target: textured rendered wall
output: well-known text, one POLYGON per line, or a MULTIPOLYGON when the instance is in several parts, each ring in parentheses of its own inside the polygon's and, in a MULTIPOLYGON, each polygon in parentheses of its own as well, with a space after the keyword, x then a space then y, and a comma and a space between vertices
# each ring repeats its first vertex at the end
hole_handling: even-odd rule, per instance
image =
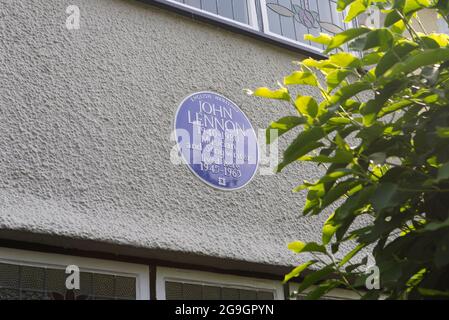
POLYGON ((199 181, 185 166, 173 166, 170 161, 172 119, 179 102, 190 93, 203 90, 217 91, 235 101, 247 114, 255 127, 265 128, 269 122, 289 112, 287 105, 252 98, 243 94, 242 88, 273 84, 294 68, 290 61, 301 58, 291 52, 147 5, 125 0, 40 0, 32 1, 0 0, 0 229, 17 230, 82 239, 88 239, 146 248, 175 250, 205 255, 279 265, 295 264, 299 260, 286 249, 287 242, 298 239, 320 239, 321 220, 300 217, 305 194, 292 194, 290 190, 304 179, 312 180, 319 174, 313 166, 298 165, 287 168, 284 174, 273 176, 257 175, 247 187, 235 192, 219 192, 199 181), (81 8, 81 29, 68 31, 65 27, 66 6, 76 4, 81 8))

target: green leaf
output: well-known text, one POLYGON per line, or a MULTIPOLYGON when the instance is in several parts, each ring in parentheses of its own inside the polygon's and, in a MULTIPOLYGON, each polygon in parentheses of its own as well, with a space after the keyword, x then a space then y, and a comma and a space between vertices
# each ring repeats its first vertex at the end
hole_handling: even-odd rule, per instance
POLYGON ((326 221, 323 227, 322 232, 322 241, 324 245, 327 245, 330 241, 338 228, 338 226, 334 225, 333 218, 335 214, 336 213, 332 213, 326 221))
POLYGON ((320 127, 312 127, 311 129, 305 130, 299 134, 296 138, 285 151, 283 156, 283 160, 278 166, 277 172, 279 172, 287 165, 301 157, 309 152, 318 148, 324 144, 317 142, 325 136, 325 131, 320 127))
POLYGON ((417 11, 425 8, 430 6, 431 4, 431 0, 406 0, 402 11, 405 16, 409 16, 417 11))
POLYGON ((332 273, 334 272, 334 268, 330 265, 325 267, 306 276, 303 281, 299 286, 298 289, 298 293, 302 292, 319 281, 320 280, 328 276, 332 273))
POLYGON ((437 176, 437 180, 438 182, 442 180, 449 179, 449 162, 447 162, 440 167, 439 167, 437 176))
POLYGON ((363 243, 362 243, 358 245, 345 256, 339 263, 339 267, 341 267, 345 265, 348 262, 361 250, 367 245, 363 243))
POLYGON ((247 91, 247 93, 255 96, 260 97, 271 99, 276 99, 290 101, 290 96, 288 91, 286 88, 282 88, 273 91, 266 87, 260 87, 253 91, 255 92, 249 91, 247 91))
POLYGON ((441 138, 449 138, 449 127, 437 127, 436 130, 437 135, 441 138))
POLYGON ((306 67, 319 69, 321 72, 325 74, 337 68, 339 67, 329 62, 329 60, 318 60, 320 61, 310 58, 308 58, 301 61, 300 64, 306 67))
POLYGON ((439 11, 439 14, 444 15, 448 15, 449 13, 449 2, 446 0, 438 0, 436 6, 436 7, 439 11))
POLYGON ((352 179, 348 179, 339 183, 328 191, 326 193, 324 197, 323 198, 320 208, 322 210, 340 198, 344 195, 350 192, 350 191, 358 186, 360 186, 360 182, 352 179))
POLYGON ((406 23, 403 21, 405 20, 400 20, 394 23, 394 24, 390 26, 390 31, 398 35, 402 35, 406 29, 406 23))
POLYGON ((400 20, 401 20, 401 16, 400 13, 395 10, 392 10, 386 14, 384 24, 385 27, 389 27, 391 26, 400 20))
POLYGON ((370 155, 369 156, 369 160, 376 165, 382 165, 384 164, 387 157, 386 153, 384 152, 377 152, 370 155))
POLYGON ((395 197, 398 191, 399 186, 394 183, 387 182, 379 184, 379 185, 374 193, 371 198, 371 202, 373 206, 376 211, 380 211, 386 208, 396 205, 395 197))
POLYGON ((350 190, 348 192, 349 197, 346 200, 340 207, 336 209, 333 219, 333 225, 338 226, 337 235, 336 233, 337 241, 344 234, 357 213, 358 210, 367 206, 369 198, 371 197, 374 191, 375 186, 363 186, 360 181, 355 180, 355 183, 359 183, 350 190))
POLYGON ((324 52, 325 54, 329 52, 334 49, 335 49, 352 40, 370 31, 371 29, 364 27, 359 28, 349 29, 334 36, 332 40, 324 52))
MULTIPOLYGON (((425 38, 429 38, 436 42, 437 43, 439 47, 445 47, 449 45, 449 35, 440 33, 432 33, 427 35, 426 34, 425 38)), ((421 38, 423 38, 422 36, 421 38)))
POLYGON ((328 280, 323 283, 319 285, 306 295, 305 300, 316 300, 320 298, 324 295, 326 294, 333 289, 343 284, 340 280, 333 279, 329 280, 328 280))
POLYGON ((296 71, 284 78, 284 84, 287 85, 304 85, 317 86, 318 82, 316 77, 313 73, 309 72, 306 72, 296 71))
POLYGON ((344 269, 347 273, 351 273, 356 270, 360 267, 362 266, 366 266, 366 265, 368 261, 368 256, 365 256, 360 262, 353 264, 351 264, 345 267, 344 269))
POLYGON ((387 51, 383 57, 380 60, 376 67, 375 72, 376 78, 382 75, 389 69, 398 62, 406 55, 420 46, 415 43, 411 41, 405 40, 395 46, 390 49, 392 50, 387 51))
POLYGON ((357 68, 361 66, 361 62, 360 59, 349 53, 341 52, 333 54, 329 58, 329 62, 337 66, 344 68, 357 68))
POLYGON ((370 100, 360 108, 360 112, 363 116, 363 122, 365 126, 370 126, 374 123, 376 119, 378 114, 385 104, 391 97, 394 94, 408 83, 400 79, 399 79, 393 81, 387 86, 376 93, 376 97, 370 100))
POLYGON ((309 96, 298 96, 295 102, 296 109, 303 115, 307 116, 313 119, 317 117, 319 111, 319 107, 315 99, 309 96))
POLYGON ((391 47, 393 43, 393 35, 388 29, 384 28, 380 29, 377 29, 370 32, 366 35, 366 41, 365 41, 363 49, 364 51, 370 49, 374 48, 379 47, 383 49, 387 49, 391 47))
POLYGON ((439 48, 437 49, 430 49, 424 50, 413 55, 409 57, 404 61, 396 64, 386 72, 379 82, 382 84, 386 84, 390 79, 395 78, 401 78, 418 69, 425 66, 444 62, 449 60, 449 48, 439 48))
POLYGON ((359 15, 365 12, 369 6, 371 2, 371 0, 357 0, 352 3, 351 3, 349 11, 345 19, 344 20, 345 22, 349 22, 351 21, 359 15))
POLYGON ((328 92, 329 92, 336 88, 351 72, 350 70, 338 69, 336 69, 336 70, 329 73, 326 77, 326 83, 328 87, 328 92))
POLYGON ((317 35, 316 37, 311 34, 305 34, 304 36, 304 40, 328 46, 332 39, 332 36, 328 35, 329 34, 320 33, 318 37, 317 35))
POLYGON ((317 156, 309 156, 307 155, 300 158, 301 161, 310 161, 322 163, 327 163, 346 164, 352 162, 353 158, 353 156, 352 152, 345 150, 337 149, 334 156, 333 157, 321 155, 317 156))
POLYGON ((383 53, 377 52, 373 52, 363 55, 362 60, 362 65, 364 66, 368 66, 373 65, 378 63, 383 56, 383 53))
POLYGON ((329 117, 328 123, 334 125, 350 124, 351 122, 351 120, 347 118, 343 117, 331 117, 330 119, 329 117))
POLYGON ((288 244, 288 249, 296 253, 311 252, 316 252, 325 253, 327 252, 325 247, 314 242, 305 243, 301 241, 295 241, 288 244))
POLYGON ((398 102, 395 102, 382 108, 378 115, 378 117, 382 117, 385 115, 404 108, 413 104, 413 102, 408 100, 398 100, 400 101, 394 100, 398 102))
POLYGON ((385 18, 384 26, 389 27, 396 23, 402 19, 401 14, 405 17, 407 21, 410 20, 411 16, 417 11, 429 6, 430 2, 427 0, 406 0, 402 1, 396 1, 394 6, 392 10, 388 11, 388 12, 385 18))
POLYGON ((438 290, 432 289, 422 288, 418 288, 418 290, 423 296, 434 297, 449 297, 449 292, 446 292, 438 290))
POLYGON ((337 9, 338 11, 342 11, 346 9, 346 7, 356 0, 338 0, 337 3, 337 9))
POLYGON ((423 227, 423 231, 435 231, 440 230, 440 229, 449 227, 449 219, 448 217, 445 221, 441 222, 437 222, 437 221, 426 224, 424 228, 423 227))
POLYGON ((271 136, 272 131, 270 130, 277 130, 277 133, 276 138, 279 137, 294 128, 299 125, 305 124, 307 122, 305 118, 301 117, 293 116, 287 116, 280 119, 275 122, 272 122, 266 131, 266 143, 269 144, 275 140, 275 138, 271 136))
POLYGON ((365 91, 371 89, 371 84, 368 82, 358 82, 342 87, 331 97, 329 102, 330 106, 334 106, 345 101, 363 91, 365 91))
POLYGON ((304 270, 305 270, 311 265, 315 263, 315 261, 309 261, 293 269, 289 274, 285 275, 284 280, 283 282, 285 283, 289 281, 291 279, 295 277, 299 277, 304 270))

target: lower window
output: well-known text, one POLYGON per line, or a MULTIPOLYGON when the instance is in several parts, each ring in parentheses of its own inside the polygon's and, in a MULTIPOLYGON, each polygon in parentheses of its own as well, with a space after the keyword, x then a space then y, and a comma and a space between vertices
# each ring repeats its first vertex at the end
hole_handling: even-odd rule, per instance
POLYGON ((272 300, 283 299, 283 289, 280 281, 258 279, 198 271, 157 267, 157 295, 158 299, 174 300, 272 300))
POLYGON ((0 300, 124 300, 149 299, 149 272, 147 266, 111 261, 25 251, 12 249, 0 248, 0 300), (68 265, 76 265, 79 269, 79 289, 71 290, 66 289, 66 280, 69 275, 64 272, 68 265))
POLYGON ((167 281, 165 284, 166 298, 168 300, 274 300, 274 293, 269 291, 241 289, 237 288, 216 286, 199 284, 167 281))

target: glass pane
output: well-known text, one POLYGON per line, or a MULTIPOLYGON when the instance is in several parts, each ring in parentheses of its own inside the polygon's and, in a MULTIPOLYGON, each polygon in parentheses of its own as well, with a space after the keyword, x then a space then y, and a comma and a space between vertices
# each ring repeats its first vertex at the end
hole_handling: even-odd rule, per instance
MULTIPOLYGON (((291 39, 296 40, 296 32, 295 28, 294 23, 295 16, 292 14, 288 14, 290 15, 282 15, 281 14, 280 19, 282 34, 284 36, 291 39)), ((292 5, 290 0, 279 0, 278 3, 281 6, 288 8, 292 5)))
POLYGON ((215 14, 237 21, 247 24, 249 23, 248 0, 175 0, 175 1, 215 14))
POLYGON ((10 264, 0 264, 0 287, 20 288, 19 287, 19 266, 10 264))
MULTIPOLYGON (((201 0, 184 0, 185 4, 195 7, 199 9, 201 9, 201 0)), ((204 0, 207 1, 211 1, 209 0, 204 0)))
POLYGON ((108 297, 113 298, 114 296, 114 276, 110 275, 102 274, 93 274, 93 280, 92 284, 93 288, 93 293, 95 297, 108 297))
POLYGON ((245 0, 232 0, 233 4, 234 19, 237 21, 248 24, 248 14, 247 1, 245 0))
POLYGON ((238 289, 230 288, 222 288, 222 299, 225 300, 238 300, 239 298, 239 291, 238 289))
POLYGON ((19 291, 18 289, 0 288, 0 300, 18 300, 19 298, 19 291))
POLYGON ((65 294, 66 289, 65 284, 66 279, 66 275, 64 270, 50 269, 46 269, 47 275, 47 283, 46 288, 47 286, 47 291, 50 293, 56 292, 61 294, 65 294))
POLYGON ((183 298, 187 300, 201 300, 202 298, 202 287, 201 285, 189 284, 184 284, 183 287, 183 298))
POLYGON ((134 278, 118 276, 116 277, 115 290, 115 297, 120 298, 126 298, 135 299, 136 297, 136 279, 134 278))
POLYGON ((256 291, 248 290, 240 290, 240 300, 257 300, 257 293, 256 291))
POLYGON ((271 8, 270 5, 272 4, 268 3, 267 6, 268 6, 267 11, 268 17, 269 29, 272 33, 276 33, 277 34, 282 35, 280 20, 280 16, 275 10, 276 7, 272 6, 271 8))
POLYGON ((274 300, 274 296, 273 292, 265 291, 248 290, 235 288, 223 287, 204 285, 173 282, 168 281, 165 283, 166 297, 167 300, 274 300))
POLYGON ((183 298, 183 286, 181 283, 171 282, 166 282, 166 286, 165 284, 166 290, 166 299, 169 300, 182 300, 183 298))
POLYGON ((44 290, 45 269, 36 267, 24 266, 22 266, 20 271, 21 277, 21 281, 20 288, 23 289, 31 289, 44 290))
POLYGON ((218 8, 218 14, 225 17, 232 19, 234 19, 232 4, 232 0, 217 0, 218 8))
POLYGON ((260 291, 257 294, 257 299, 260 300, 274 300, 274 294, 272 292, 268 292, 260 291))
POLYGON ((202 4, 202 9, 209 12, 216 14, 217 14, 217 1, 215 0, 204 0, 202 4))
POLYGON ((93 295, 92 284, 92 280, 93 276, 92 273, 82 272, 80 274, 80 290, 77 290, 76 294, 91 296, 93 295))
POLYGON ((221 290, 219 287, 207 286, 203 286, 203 299, 206 300, 220 300, 221 298, 221 290))
POLYGON ((21 300, 47 300, 48 298, 47 294, 43 291, 25 290, 21 290, 21 300))

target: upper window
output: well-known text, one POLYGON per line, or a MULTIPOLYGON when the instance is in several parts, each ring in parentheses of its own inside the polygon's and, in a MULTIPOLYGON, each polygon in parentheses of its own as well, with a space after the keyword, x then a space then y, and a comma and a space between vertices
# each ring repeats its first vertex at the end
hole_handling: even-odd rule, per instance
POLYGON ((181 3, 185 5, 211 14, 216 15, 222 18, 253 27, 257 27, 257 20, 255 16, 255 11, 254 0, 167 0, 169 1, 181 3))
POLYGON ((337 11, 337 0, 165 0, 169 2, 180 4, 186 8, 195 11, 200 11, 218 19, 227 21, 243 27, 248 27, 284 41, 300 44, 312 50, 320 51, 325 48, 321 45, 303 39, 305 34, 319 35, 319 33, 336 34, 341 32, 352 26, 344 23, 345 13, 337 11))

